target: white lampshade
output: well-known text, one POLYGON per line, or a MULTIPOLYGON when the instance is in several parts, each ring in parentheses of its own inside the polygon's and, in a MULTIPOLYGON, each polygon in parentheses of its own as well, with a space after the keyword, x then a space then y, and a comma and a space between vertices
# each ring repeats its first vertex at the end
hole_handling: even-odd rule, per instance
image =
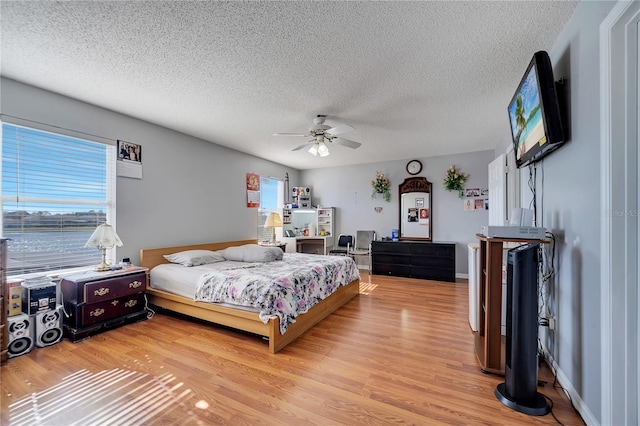
POLYGON ((93 233, 85 245, 85 247, 96 247, 102 251, 102 263, 95 268, 96 271, 107 271, 112 267, 106 263, 106 250, 118 246, 122 246, 123 244, 113 228, 110 225, 106 224, 99 225, 93 233))
POLYGON ((278 213, 274 212, 270 213, 265 222, 264 227, 282 227, 283 225, 282 219, 278 213))
POLYGON ((90 238, 85 245, 85 247, 96 247, 100 249, 104 248, 109 249, 117 246, 119 247, 123 245, 122 241, 120 239, 113 228, 109 225, 105 223, 106 224, 99 225, 93 233, 90 238))
POLYGON ((270 241, 271 244, 275 243, 275 228, 278 227, 282 227, 283 225, 282 219, 278 213, 274 212, 270 213, 265 222, 264 227, 267 228, 272 228, 272 233, 270 241))
POLYGON ((317 143, 315 143, 309 148, 308 152, 315 156, 319 155, 318 154, 318 150, 317 143))

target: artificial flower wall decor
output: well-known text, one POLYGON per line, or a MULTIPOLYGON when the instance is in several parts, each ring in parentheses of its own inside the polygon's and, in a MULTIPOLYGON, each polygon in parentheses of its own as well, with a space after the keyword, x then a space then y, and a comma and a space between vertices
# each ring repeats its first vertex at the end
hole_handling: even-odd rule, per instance
POLYGON ((373 187, 372 198, 373 198, 378 194, 382 194, 385 201, 389 202, 391 197, 390 190, 389 192, 390 186, 390 182, 388 178, 382 173, 376 171, 375 179, 371 181, 372 187, 373 187))
POLYGON ((445 172, 444 179, 443 183, 446 190, 451 191, 458 191, 459 197, 463 199, 465 195, 464 188, 464 183, 468 180, 469 174, 462 173, 454 167, 456 165, 451 165, 449 169, 445 172))

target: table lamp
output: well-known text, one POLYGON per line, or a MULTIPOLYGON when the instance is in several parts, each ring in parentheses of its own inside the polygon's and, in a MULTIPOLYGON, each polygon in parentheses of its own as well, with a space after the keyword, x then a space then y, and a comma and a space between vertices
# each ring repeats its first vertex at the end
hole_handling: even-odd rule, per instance
POLYGON ((110 265, 106 263, 106 250, 116 246, 121 247, 123 244, 113 228, 110 225, 106 224, 99 225, 93 233, 85 245, 85 247, 96 247, 102 251, 102 263, 94 269, 97 271, 106 271, 111 269, 110 265))
POLYGON ((275 228, 278 227, 282 227, 283 225, 282 219, 278 213, 274 212, 270 213, 265 222, 264 226, 265 228, 270 227, 272 228, 272 232, 271 239, 270 243, 273 244, 275 243, 275 228))

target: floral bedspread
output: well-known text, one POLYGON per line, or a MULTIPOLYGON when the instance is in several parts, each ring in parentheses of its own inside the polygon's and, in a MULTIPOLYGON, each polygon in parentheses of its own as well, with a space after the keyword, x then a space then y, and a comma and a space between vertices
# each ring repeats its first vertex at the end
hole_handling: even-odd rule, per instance
POLYGON ((253 307, 259 310, 259 317, 265 323, 274 315, 279 317, 280 331, 283 335, 290 324, 295 322, 298 315, 305 313, 309 308, 329 296, 339 287, 359 278, 357 266, 353 259, 343 256, 330 256, 295 253, 286 253, 281 261, 262 263, 253 263, 221 271, 213 271, 203 274, 197 282, 195 300, 199 301, 225 303, 253 307))

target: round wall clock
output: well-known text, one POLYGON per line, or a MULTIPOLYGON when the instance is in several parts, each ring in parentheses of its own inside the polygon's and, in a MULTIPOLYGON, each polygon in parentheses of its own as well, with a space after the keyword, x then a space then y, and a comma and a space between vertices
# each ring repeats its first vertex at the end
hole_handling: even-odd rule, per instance
POLYGON ((407 163, 406 168, 407 172, 412 175, 415 175, 421 172, 422 168, 422 163, 418 160, 412 160, 407 163))

